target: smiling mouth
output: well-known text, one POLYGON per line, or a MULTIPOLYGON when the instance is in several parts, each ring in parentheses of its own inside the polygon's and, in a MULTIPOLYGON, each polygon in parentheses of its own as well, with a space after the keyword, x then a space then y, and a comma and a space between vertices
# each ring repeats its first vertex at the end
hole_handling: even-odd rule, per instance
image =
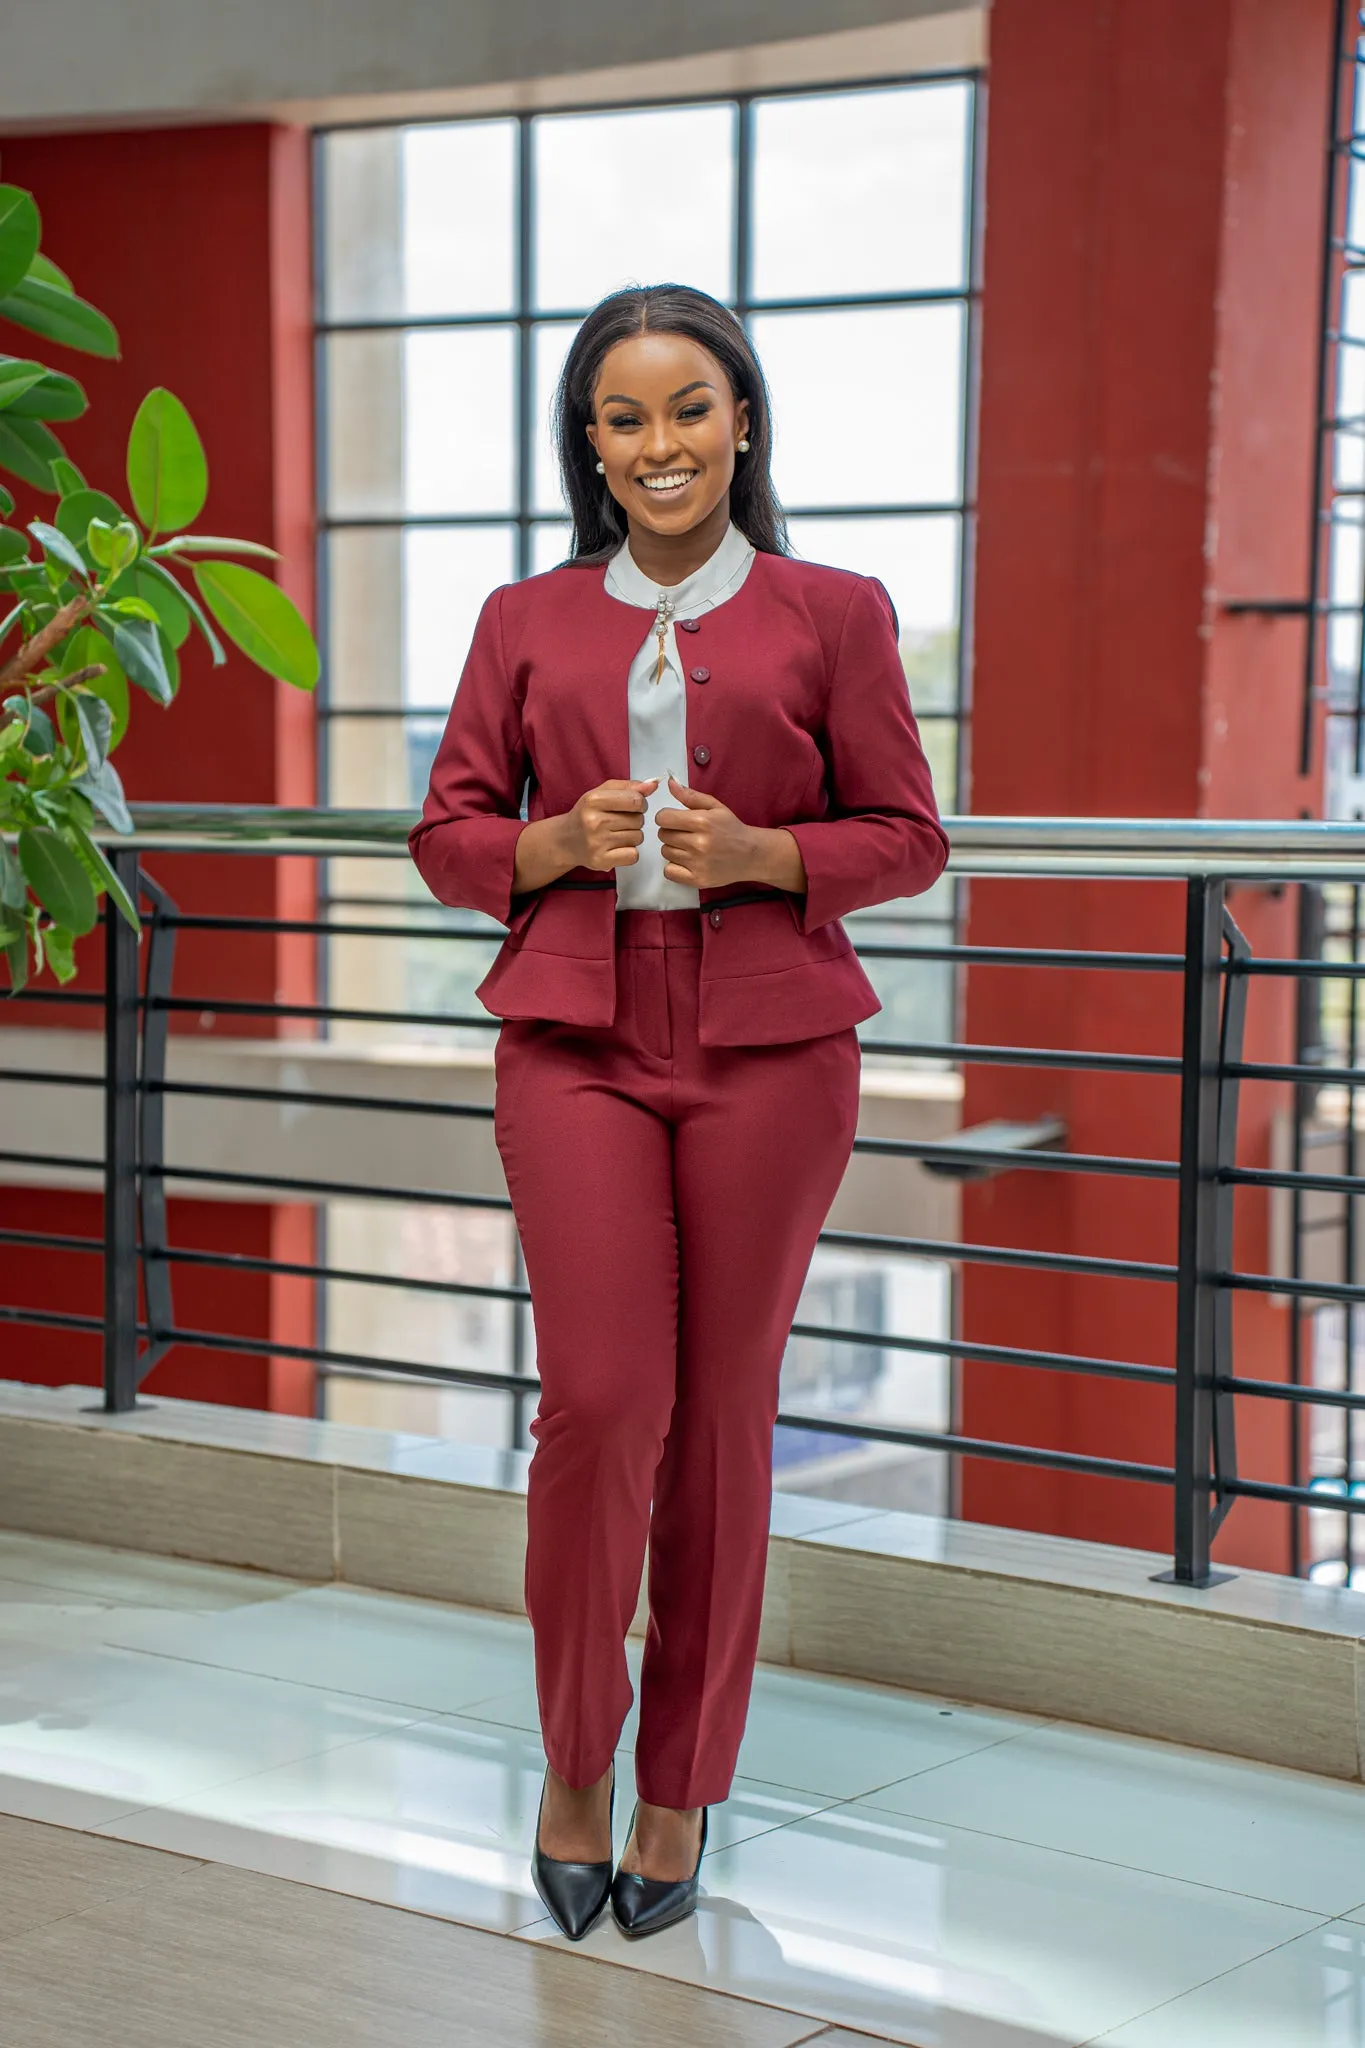
POLYGON ((694 469, 680 469, 649 476, 636 477, 635 481, 654 498, 669 501, 682 494, 700 472, 694 469))

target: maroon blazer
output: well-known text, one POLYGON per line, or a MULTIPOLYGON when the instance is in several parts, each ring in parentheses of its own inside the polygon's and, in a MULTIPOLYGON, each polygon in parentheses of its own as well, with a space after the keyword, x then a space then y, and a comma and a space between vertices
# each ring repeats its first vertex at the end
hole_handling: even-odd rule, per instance
MULTIPOLYGON (((677 637, 686 672, 687 779, 753 826, 789 828, 799 845, 809 883, 804 896, 742 884, 703 891, 699 1037, 709 1045, 751 1045, 797 1040, 845 1029, 881 1008, 839 919, 850 911, 923 892, 940 876, 948 851, 908 695, 890 600, 877 580, 760 552, 739 592, 677 637)), ((631 773, 626 680, 649 616, 606 593, 604 569, 569 566, 496 590, 483 608, 409 847, 430 890, 443 903, 485 911, 511 928, 478 995, 492 1014, 607 1028, 615 1012, 615 875, 583 868, 530 895, 513 896, 514 855, 525 788, 529 821, 569 811, 586 789, 631 773)))

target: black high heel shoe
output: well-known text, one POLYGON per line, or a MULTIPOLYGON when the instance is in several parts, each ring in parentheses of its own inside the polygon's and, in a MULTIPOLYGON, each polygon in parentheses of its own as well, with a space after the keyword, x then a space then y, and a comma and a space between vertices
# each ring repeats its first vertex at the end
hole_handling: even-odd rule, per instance
MULTIPOLYGON (((550 1858, 540 1848, 540 1814, 543 1810, 544 1788, 543 1784, 531 1865, 532 1880, 538 1895, 559 1928, 571 1941, 581 1940, 605 1906, 611 1892, 613 1864, 610 1854, 605 1862, 584 1863, 550 1858)), ((609 1832, 614 1804, 614 1763, 609 1805, 609 1832)))
POLYGON ((706 1848, 709 1809, 703 1807, 701 1833, 696 1866, 690 1878, 676 1881, 657 1880, 617 1869, 610 1892, 613 1915, 622 1932, 640 1937, 652 1934, 687 1917, 694 1911, 699 1889, 700 1864, 706 1848))

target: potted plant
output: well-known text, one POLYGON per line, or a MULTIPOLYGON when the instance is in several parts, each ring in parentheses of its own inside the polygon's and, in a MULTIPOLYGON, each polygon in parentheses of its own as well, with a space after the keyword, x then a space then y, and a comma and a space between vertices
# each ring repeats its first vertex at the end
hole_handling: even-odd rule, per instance
MULTIPOLYGON (((73 978, 75 941, 94 927, 104 895, 137 928, 138 914, 93 834, 131 831, 132 821, 112 756, 129 722, 130 684, 164 707, 179 689, 179 649, 193 631, 203 635, 216 666, 226 660, 221 634, 264 671, 302 689, 313 688, 318 675, 318 648, 300 612, 270 578, 239 557, 276 558, 260 544, 189 532, 208 498, 208 467, 200 439, 186 408, 168 389, 154 389, 141 401, 128 438, 126 477, 129 508, 89 484, 65 454, 53 428, 87 411, 81 384, 27 354, 0 354, 0 470, 57 501, 51 517, 14 526, 15 497, 0 481, 0 944, 12 992, 47 965, 61 982, 73 978)), ((107 317, 75 294, 71 282, 40 250, 41 224, 32 194, 0 183, 0 323, 96 356, 117 357, 118 337, 107 317)))

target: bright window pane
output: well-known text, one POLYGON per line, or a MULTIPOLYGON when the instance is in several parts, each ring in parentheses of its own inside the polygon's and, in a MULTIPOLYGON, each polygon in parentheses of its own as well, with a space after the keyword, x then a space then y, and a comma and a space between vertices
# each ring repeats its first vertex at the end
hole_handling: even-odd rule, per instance
POLYGON ((565 508, 551 432, 551 410, 556 387, 578 322, 541 324, 534 329, 533 345, 534 377, 533 397, 535 438, 533 464, 534 511, 557 512, 565 508))
POLYGON ((964 321, 960 303, 902 308, 761 315, 752 320, 753 337, 770 383, 774 415, 774 479, 780 499, 789 507, 952 502, 960 497, 964 321))
POLYGON ((511 311, 515 286, 515 199, 516 123, 503 121, 338 131, 323 138, 323 158, 326 312, 334 320, 511 311))
POLYGON ((958 701, 958 625, 960 522, 956 516, 898 517, 795 518, 789 523, 793 549, 805 559, 878 577, 888 591, 899 617, 901 651, 916 711, 951 710, 958 701))
POLYGON ((516 532, 512 526, 485 528, 412 528, 403 535, 403 686, 406 705, 447 709, 452 701, 482 603, 492 590, 514 580, 516 573, 516 532))
POLYGON ((536 206, 534 303, 541 309, 566 311, 589 307, 606 294, 627 284, 677 280, 729 300, 733 291, 734 108, 724 105, 542 117, 533 124, 536 206))
POLYGON ((573 532, 572 525, 564 521, 537 525, 533 530, 532 555, 532 574, 539 574, 557 567, 567 558, 572 544, 573 532))
POLYGON ((335 517, 511 512, 515 501, 514 405, 515 328, 499 326, 452 331, 332 335, 327 346, 327 397, 329 428, 329 512, 335 517))
POLYGON ((760 101, 754 108, 753 295, 757 298, 793 298, 961 288, 966 278, 970 89, 956 82, 939 85, 760 101))

